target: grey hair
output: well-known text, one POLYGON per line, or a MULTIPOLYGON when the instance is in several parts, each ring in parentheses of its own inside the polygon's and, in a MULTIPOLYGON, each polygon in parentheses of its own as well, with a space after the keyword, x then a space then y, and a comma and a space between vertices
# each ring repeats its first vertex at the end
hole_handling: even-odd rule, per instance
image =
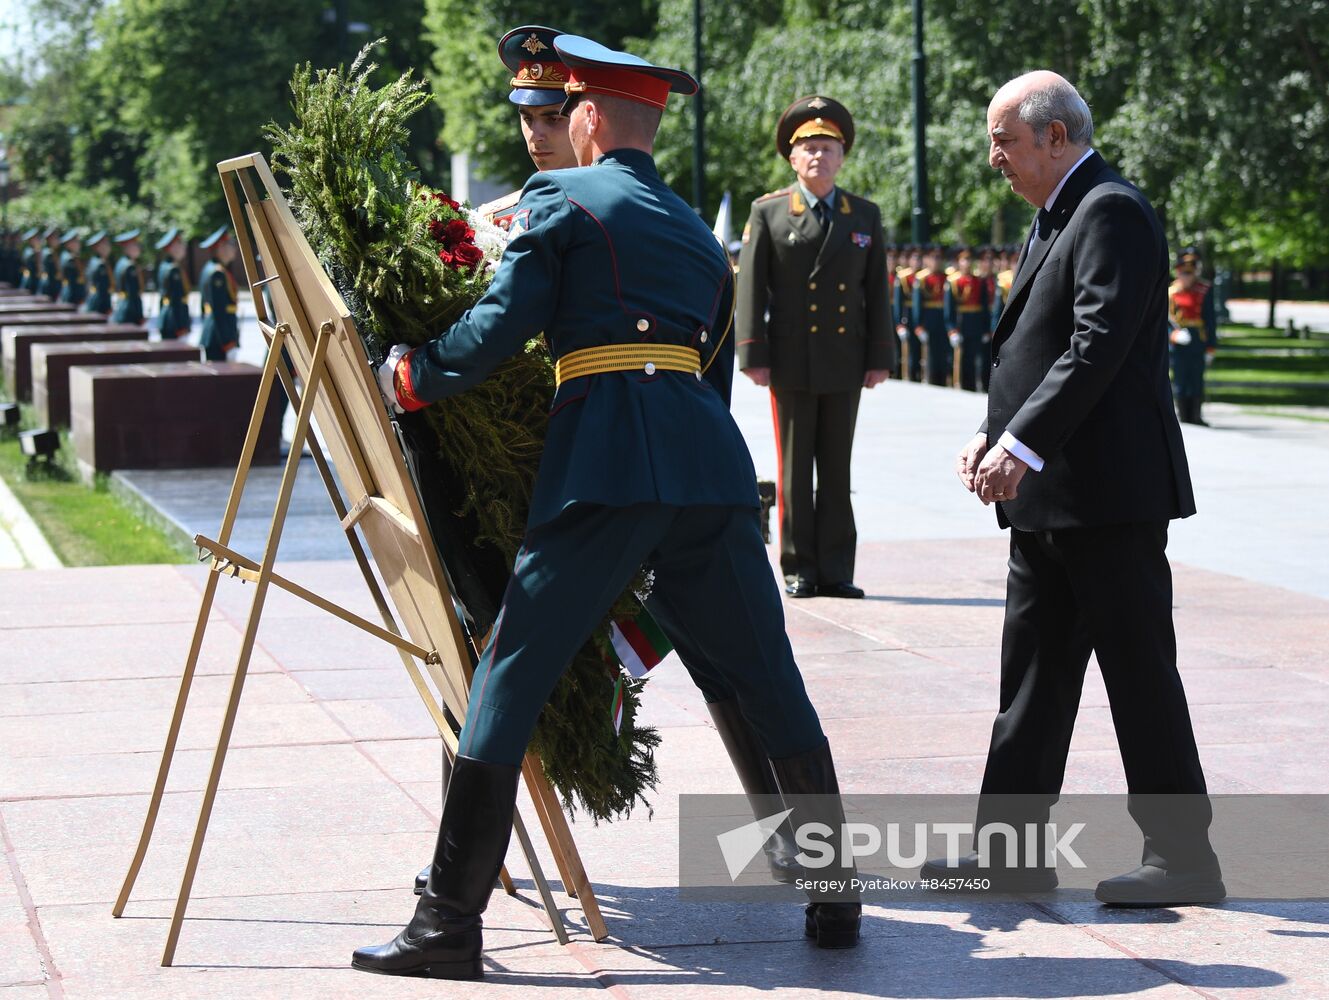
POLYGON ((1052 121, 1059 120, 1066 126, 1068 142, 1073 145, 1087 146, 1093 138, 1094 128, 1089 106, 1071 84, 1063 80, 1056 80, 1044 86, 1030 91, 1021 102, 1018 109, 1018 119, 1032 126, 1036 145, 1041 146, 1046 137, 1048 127, 1052 121))

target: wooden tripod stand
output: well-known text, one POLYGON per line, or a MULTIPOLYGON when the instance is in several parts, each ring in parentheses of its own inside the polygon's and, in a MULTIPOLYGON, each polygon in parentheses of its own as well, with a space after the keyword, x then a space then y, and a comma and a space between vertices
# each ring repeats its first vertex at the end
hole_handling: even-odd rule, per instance
MULTIPOLYGON (((142 833, 112 914, 122 916, 151 842, 220 577, 231 576, 256 584, 234 675, 161 963, 172 964, 220 780, 268 590, 276 586, 394 647, 433 721, 449 756, 457 751, 457 737, 449 718, 465 718, 471 669, 478 643, 464 633, 437 549, 375 385, 368 360, 344 303, 313 255, 261 154, 252 154, 218 164, 259 321, 269 346, 255 405, 217 539, 196 535, 195 542, 208 557, 210 569, 142 833), (302 450, 307 444, 383 624, 372 622, 276 573, 274 567, 302 450), (262 557, 253 559, 230 548, 230 540, 271 392, 279 378, 298 413, 262 557), (371 566, 366 544, 386 584, 386 596, 371 566), (352 502, 348 504, 337 484, 339 478, 352 502), (296 375, 304 387, 297 395, 296 375)), ((599 941, 609 935, 564 814, 538 760, 528 755, 521 770, 567 894, 580 900, 592 935, 599 941)), ((523 821, 515 814, 514 829, 558 941, 568 942, 564 924, 523 821)), ((515 892, 505 870, 504 889, 515 892)))

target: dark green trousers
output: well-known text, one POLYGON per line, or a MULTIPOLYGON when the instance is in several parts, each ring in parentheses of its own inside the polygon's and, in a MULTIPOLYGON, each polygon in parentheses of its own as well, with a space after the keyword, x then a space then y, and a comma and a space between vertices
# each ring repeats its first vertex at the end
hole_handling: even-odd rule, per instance
POLYGON ((550 522, 530 531, 517 557, 500 613, 473 679, 467 716, 460 738, 460 753, 491 763, 520 764, 540 712, 567 664, 644 562, 654 571, 654 584, 646 605, 710 700, 720 694, 733 697, 770 757, 790 757, 819 747, 825 738, 796 666, 785 630, 781 597, 765 553, 756 508, 639 504, 625 508, 575 503, 550 522))
POLYGON ((783 389, 772 389, 779 470, 777 502, 780 525, 781 570, 786 577, 801 576, 814 583, 829 584, 853 581, 855 563, 856 527, 851 502, 850 462, 861 389, 839 393, 815 393, 783 389))

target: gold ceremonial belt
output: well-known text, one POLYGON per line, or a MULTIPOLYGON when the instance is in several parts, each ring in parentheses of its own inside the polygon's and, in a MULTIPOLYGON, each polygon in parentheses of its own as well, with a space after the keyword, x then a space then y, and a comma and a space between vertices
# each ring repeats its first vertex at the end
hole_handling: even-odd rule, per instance
POLYGON ((648 344, 615 344, 574 351, 557 360, 555 369, 556 385, 575 378, 611 372, 640 370, 648 376, 660 371, 689 372, 701 378, 701 361, 699 352, 694 348, 672 345, 648 344))

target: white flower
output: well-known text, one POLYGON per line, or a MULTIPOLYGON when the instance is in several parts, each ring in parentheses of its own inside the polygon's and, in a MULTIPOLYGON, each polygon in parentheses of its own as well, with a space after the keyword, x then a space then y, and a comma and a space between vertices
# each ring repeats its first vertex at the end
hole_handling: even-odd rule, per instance
POLYGON ((487 267, 491 268, 496 265, 506 247, 509 237, 508 232, 490 221, 474 209, 467 209, 467 224, 475 231, 474 243, 482 250, 487 267))

